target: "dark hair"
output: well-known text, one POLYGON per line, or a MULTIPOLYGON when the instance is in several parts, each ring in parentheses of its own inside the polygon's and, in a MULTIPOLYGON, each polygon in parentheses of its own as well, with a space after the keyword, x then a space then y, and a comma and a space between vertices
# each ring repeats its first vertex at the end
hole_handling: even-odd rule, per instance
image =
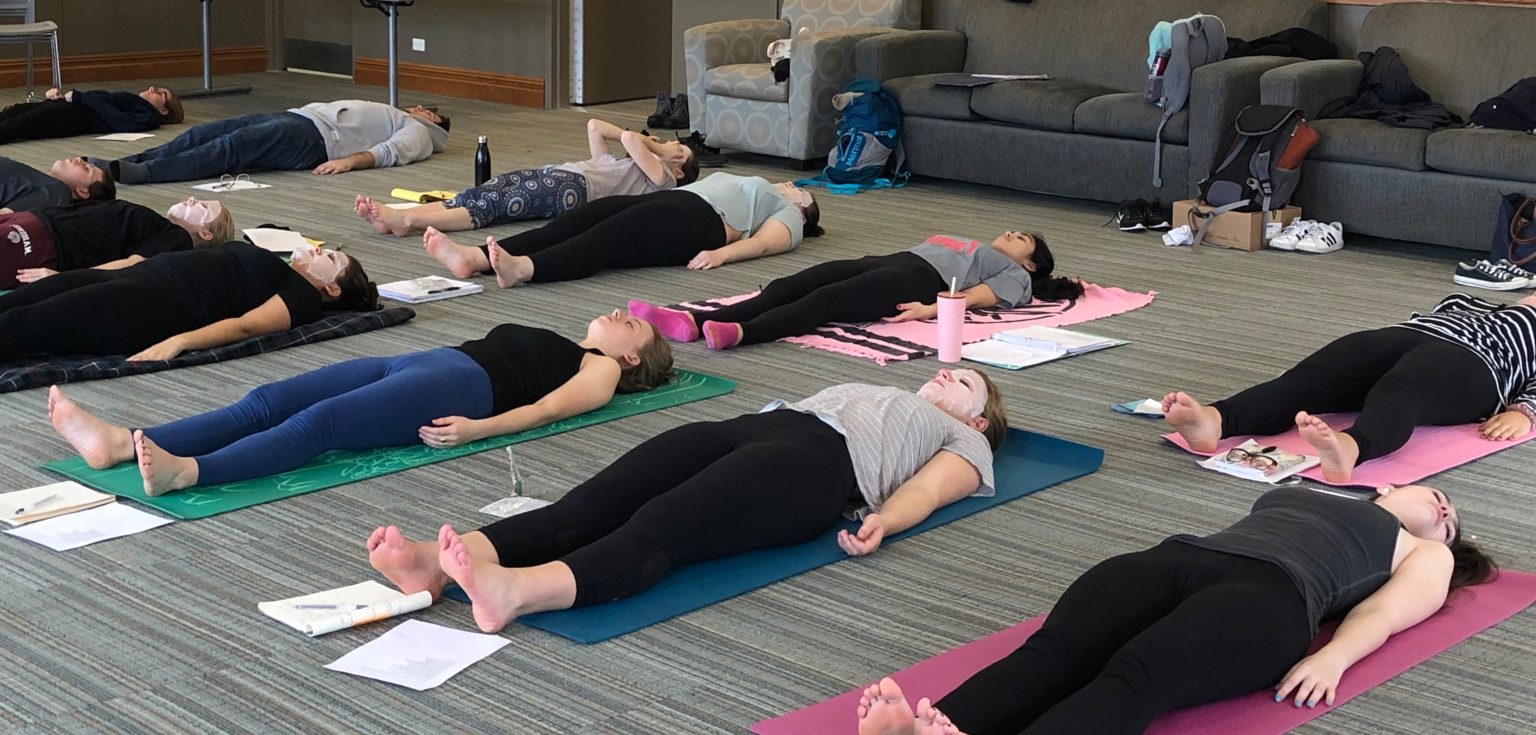
POLYGON ((1082 283, 1076 279, 1052 276, 1055 268, 1054 258, 1045 238, 1041 234, 1032 232, 1028 235, 1034 240, 1035 248, 1032 260, 1036 267, 1031 273, 1032 293, 1034 297, 1043 300, 1061 300, 1080 297, 1085 292, 1082 283))
POLYGON ((819 205, 814 197, 810 192, 806 192, 808 196, 811 196, 811 203, 802 209, 802 213, 804 218, 803 237, 819 237, 823 235, 825 230, 819 226, 820 214, 819 205))
POLYGON ((92 182, 87 186, 87 192, 86 201, 110 201, 115 199, 117 194, 116 184, 109 171, 102 169, 103 174, 100 180, 92 182))
POLYGON ((673 354, 670 346, 657 329, 652 324, 652 335, 650 340, 638 350, 639 362, 633 366, 624 366, 615 391, 621 393, 630 393, 647 391, 671 381, 675 376, 673 369, 673 354))
POLYGON ((442 128, 446 132, 451 132, 451 120, 448 116, 439 114, 434 111, 439 119, 438 126, 442 128))
POLYGON ((178 96, 168 88, 165 88, 167 93, 166 104, 167 112, 162 115, 162 124, 176 124, 184 121, 184 110, 181 102, 178 96))
POLYGON ((986 373, 973 369, 982 379, 988 391, 987 400, 982 412, 981 416, 987 419, 987 427, 982 431, 992 450, 997 451, 1006 436, 1008 428, 1008 420, 999 389, 986 373))
POLYGON ((1493 560, 1474 544, 1463 539, 1459 529, 1449 545, 1453 558, 1453 568, 1449 586, 1450 591, 1461 587, 1479 584, 1490 581, 1497 576, 1498 569, 1493 560))
POLYGON ((682 162, 681 167, 682 176, 677 181, 677 185, 687 185, 693 183, 699 178, 700 169, 696 153, 682 162))
POLYGON ((326 311, 374 311, 380 309, 377 287, 369 278, 358 258, 349 256, 349 263, 339 276, 336 282, 340 289, 340 294, 335 298, 324 302, 322 306, 326 311))

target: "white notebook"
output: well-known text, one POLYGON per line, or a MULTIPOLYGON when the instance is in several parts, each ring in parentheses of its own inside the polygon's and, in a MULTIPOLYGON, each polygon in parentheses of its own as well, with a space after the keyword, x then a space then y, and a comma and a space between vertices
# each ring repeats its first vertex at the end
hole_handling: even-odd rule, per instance
POLYGON ((33 488, 0 494, 0 519, 13 526, 17 526, 104 505, 116 501, 114 496, 92 490, 74 481, 66 481, 33 488))
POLYGON ((479 284, 435 276, 429 276, 378 285, 379 295, 394 300, 414 304, 422 303, 470 295, 482 292, 484 288, 479 284))
POLYGON ((999 332, 989 339, 962 346, 962 358, 1015 370, 1067 357, 1125 344, 1127 341, 1056 328, 1037 326, 999 332))
POLYGON ((258 609, 264 614, 312 637, 374 622, 425 609, 432 604, 431 592, 424 591, 407 595, 373 580, 349 586, 277 601, 258 603, 258 609))

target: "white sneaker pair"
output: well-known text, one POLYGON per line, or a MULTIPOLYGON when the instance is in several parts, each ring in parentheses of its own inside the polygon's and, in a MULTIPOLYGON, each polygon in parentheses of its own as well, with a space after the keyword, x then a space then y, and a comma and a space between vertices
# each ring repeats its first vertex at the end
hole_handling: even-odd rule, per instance
POLYGON ((1342 224, 1338 222, 1326 223, 1296 218, 1268 243, 1269 247, 1289 251, 1298 251, 1319 254, 1331 253, 1343 247, 1343 231, 1342 224))

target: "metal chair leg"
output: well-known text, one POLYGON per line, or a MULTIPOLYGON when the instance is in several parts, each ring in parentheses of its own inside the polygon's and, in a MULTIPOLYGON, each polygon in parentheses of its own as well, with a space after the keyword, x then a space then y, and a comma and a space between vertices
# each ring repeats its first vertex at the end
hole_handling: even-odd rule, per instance
POLYGON ((63 89, 63 84, 61 76, 61 67, 59 49, 58 33, 55 32, 50 35, 50 47, 52 66, 52 87, 56 88, 63 89))

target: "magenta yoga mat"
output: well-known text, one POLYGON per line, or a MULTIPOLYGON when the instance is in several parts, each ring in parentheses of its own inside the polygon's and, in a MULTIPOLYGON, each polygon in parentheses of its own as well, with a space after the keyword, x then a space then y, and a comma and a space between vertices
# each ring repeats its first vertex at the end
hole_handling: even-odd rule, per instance
MULTIPOLYGON (((1272 692, 1263 692, 1164 714, 1147 730, 1148 735, 1280 735, 1345 703, 1352 698, 1536 603, 1536 574, 1504 571, 1496 581, 1455 592, 1446 607, 1424 622, 1389 639, 1385 645, 1347 671, 1339 686, 1334 707, 1296 708, 1291 703, 1274 703, 1272 692)), ((936 700, 957 687, 965 679, 1016 649, 1044 622, 1043 614, 990 636, 959 647, 891 675, 912 702, 924 696, 936 700)), ((750 729, 759 735, 851 735, 857 731, 856 707, 859 689, 799 710, 754 724, 750 729)), ((1333 628, 1327 627, 1314 642, 1314 648, 1326 642, 1333 628)))

